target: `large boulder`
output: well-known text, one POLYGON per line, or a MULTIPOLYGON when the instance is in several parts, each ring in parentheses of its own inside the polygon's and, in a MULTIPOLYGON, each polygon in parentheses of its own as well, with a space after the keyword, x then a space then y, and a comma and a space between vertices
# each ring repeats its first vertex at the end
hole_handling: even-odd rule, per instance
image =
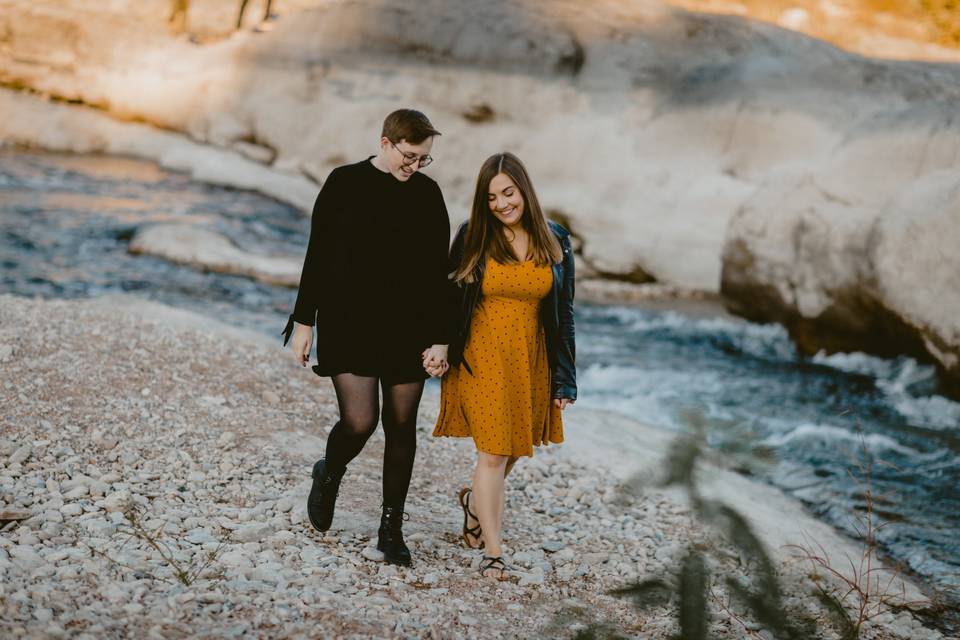
POLYGON ((960 251, 960 174, 947 168, 920 176, 891 193, 882 176, 876 176, 873 197, 850 200, 827 190, 812 175, 787 175, 774 178, 731 219, 723 254, 722 292, 731 311, 758 321, 783 322, 804 352, 864 351, 882 355, 910 354, 937 363, 960 391, 960 251))
POLYGON ((293 258, 265 256, 244 250, 236 245, 228 238, 214 231, 188 224, 158 224, 145 227, 137 231, 130 244, 129 251, 134 254, 151 255, 201 270, 241 275, 272 284, 293 287, 298 285, 302 262, 293 258))

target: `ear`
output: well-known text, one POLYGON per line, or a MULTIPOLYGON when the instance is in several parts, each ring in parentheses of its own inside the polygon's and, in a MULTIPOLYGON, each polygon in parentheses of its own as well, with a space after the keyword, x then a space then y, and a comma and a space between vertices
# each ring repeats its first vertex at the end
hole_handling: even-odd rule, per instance
POLYGON ((386 137, 384 135, 380 140, 380 149, 384 151, 391 145, 391 141, 386 137))

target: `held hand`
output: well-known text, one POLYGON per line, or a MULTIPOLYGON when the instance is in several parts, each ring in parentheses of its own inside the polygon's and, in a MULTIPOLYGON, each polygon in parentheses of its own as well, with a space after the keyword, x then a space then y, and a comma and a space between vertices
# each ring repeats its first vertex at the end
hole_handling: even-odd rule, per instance
POLYGON ((555 406, 563 410, 569 405, 573 405, 576 401, 566 398, 555 398, 554 401, 555 406))
POLYGON ((306 367, 309 361, 313 338, 313 327, 295 322, 293 334, 291 340, 291 348, 296 359, 301 366, 306 367))
POLYGON ((434 377, 440 377, 445 374, 449 367, 447 360, 448 345, 434 345, 424 350, 422 354, 423 365, 428 374, 434 377))
POLYGON ((445 362, 441 362, 431 361, 430 365, 425 362, 424 367, 428 374, 433 377, 441 377, 449 370, 449 364, 445 362))

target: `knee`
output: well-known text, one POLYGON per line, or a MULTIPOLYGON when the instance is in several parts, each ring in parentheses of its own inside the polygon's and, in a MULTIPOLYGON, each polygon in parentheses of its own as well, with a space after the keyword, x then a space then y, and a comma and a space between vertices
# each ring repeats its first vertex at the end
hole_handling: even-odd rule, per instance
POLYGON ((478 464, 482 469, 491 470, 502 470, 507 466, 508 457, 480 452, 478 455, 478 464))
POLYGON ((350 416, 341 418, 341 423, 345 429, 355 436, 370 436, 376 428, 379 416, 374 413, 373 415, 355 416, 350 416))

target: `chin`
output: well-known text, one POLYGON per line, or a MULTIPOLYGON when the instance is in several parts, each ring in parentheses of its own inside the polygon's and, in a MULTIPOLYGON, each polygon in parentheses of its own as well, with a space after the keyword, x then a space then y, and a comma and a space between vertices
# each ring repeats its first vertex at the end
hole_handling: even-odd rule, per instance
POLYGON ((394 175, 398 180, 405 181, 409 180, 415 173, 406 174, 401 170, 395 173, 394 175))

